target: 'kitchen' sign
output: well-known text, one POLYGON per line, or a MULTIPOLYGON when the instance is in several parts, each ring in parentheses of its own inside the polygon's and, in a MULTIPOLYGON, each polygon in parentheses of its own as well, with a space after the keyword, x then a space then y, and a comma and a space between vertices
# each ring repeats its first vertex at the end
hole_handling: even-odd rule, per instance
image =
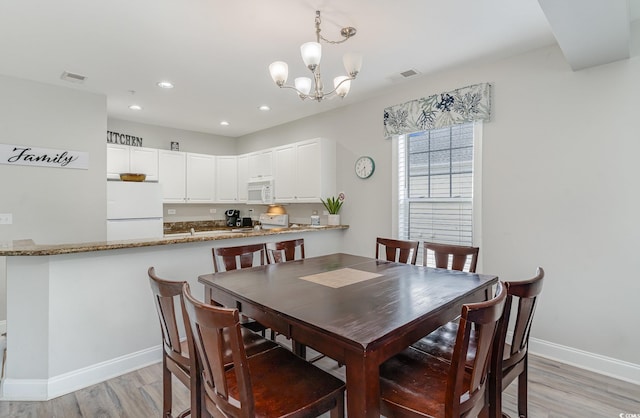
POLYGON ((14 145, 0 144, 0 164, 13 165, 41 166, 59 168, 82 169, 88 169, 89 163, 89 154, 85 152, 72 151, 68 150, 57 150, 45 148, 39 148, 22 145, 14 145))

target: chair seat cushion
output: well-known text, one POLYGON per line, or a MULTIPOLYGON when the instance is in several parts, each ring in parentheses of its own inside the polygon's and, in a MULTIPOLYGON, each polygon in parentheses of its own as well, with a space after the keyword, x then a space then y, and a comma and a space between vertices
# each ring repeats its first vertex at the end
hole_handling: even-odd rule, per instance
MULTIPOLYGON (((313 410, 321 411, 330 409, 335 402, 335 395, 344 390, 345 386, 342 381, 307 362, 286 349, 279 346, 248 359, 255 404, 256 417, 263 417, 286 416, 313 403, 313 410)), ((233 398, 238 399, 237 383, 234 368, 226 372, 229 385, 229 393, 233 398)))
MULTIPOLYGON (((434 417, 444 417, 445 413, 444 409, 448 375, 450 364, 438 358, 410 347, 383 363, 380 367, 380 386, 383 411, 388 408, 395 410, 399 408, 408 411, 417 411, 421 413, 406 416, 418 416, 422 415, 434 417)), ((470 376, 465 374, 463 386, 468 391, 470 376)))

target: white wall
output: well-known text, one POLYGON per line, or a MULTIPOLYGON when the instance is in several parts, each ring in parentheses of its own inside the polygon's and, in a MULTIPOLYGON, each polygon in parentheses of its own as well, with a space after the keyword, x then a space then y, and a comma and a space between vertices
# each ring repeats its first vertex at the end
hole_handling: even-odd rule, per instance
POLYGON ((640 205, 637 182, 640 177, 638 124, 640 85, 640 62, 637 51, 638 30, 636 26, 632 59, 577 72, 571 71, 558 48, 551 47, 495 63, 469 66, 395 85, 386 94, 354 105, 240 138, 238 151, 245 152, 268 145, 321 136, 338 140, 338 189, 345 191, 348 198, 340 214, 351 227, 345 234, 344 250, 355 254, 373 255, 375 236, 391 236, 391 141, 383 139, 382 128, 383 109, 390 105, 481 82, 493 83, 493 120, 483 126, 483 208, 481 253, 485 272, 497 274, 505 281, 532 277, 537 266, 543 266, 547 272, 542 299, 535 318, 532 336, 550 346, 557 344, 565 355, 579 354, 581 350, 607 361, 628 363, 636 377, 640 376, 640 335, 630 325, 636 314, 640 283, 636 275, 640 268, 640 227, 637 221, 637 209, 640 205), (358 180, 353 173, 353 164, 358 155, 370 155, 376 160, 376 172, 369 180, 358 180))
POLYGON ((105 180, 106 164, 105 134, 106 128, 106 100, 105 96, 8 77, 0 76, 0 143, 85 152, 89 154, 89 170, 42 167, 0 165, 0 188, 3 196, 0 201, 0 213, 13 213, 13 225, 0 225, 0 242, 21 239, 32 239, 39 243, 57 243, 102 240, 106 237, 105 223, 106 213, 106 184, 105 180))

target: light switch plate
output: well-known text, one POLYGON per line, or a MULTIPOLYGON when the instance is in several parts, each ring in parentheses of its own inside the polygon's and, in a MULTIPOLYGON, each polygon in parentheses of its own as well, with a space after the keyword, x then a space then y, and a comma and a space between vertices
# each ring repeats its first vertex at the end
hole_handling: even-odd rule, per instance
POLYGON ((0 215, 0 224, 12 224, 12 213, 3 213, 1 214, 0 215))

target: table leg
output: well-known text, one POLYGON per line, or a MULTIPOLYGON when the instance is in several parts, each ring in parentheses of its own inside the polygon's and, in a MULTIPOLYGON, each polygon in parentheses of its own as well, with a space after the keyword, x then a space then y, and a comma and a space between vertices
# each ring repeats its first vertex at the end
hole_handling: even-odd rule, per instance
POLYGON ((368 357, 363 353, 346 353, 346 375, 347 397, 347 416, 350 418, 380 418, 380 404, 379 364, 372 357, 368 357))

